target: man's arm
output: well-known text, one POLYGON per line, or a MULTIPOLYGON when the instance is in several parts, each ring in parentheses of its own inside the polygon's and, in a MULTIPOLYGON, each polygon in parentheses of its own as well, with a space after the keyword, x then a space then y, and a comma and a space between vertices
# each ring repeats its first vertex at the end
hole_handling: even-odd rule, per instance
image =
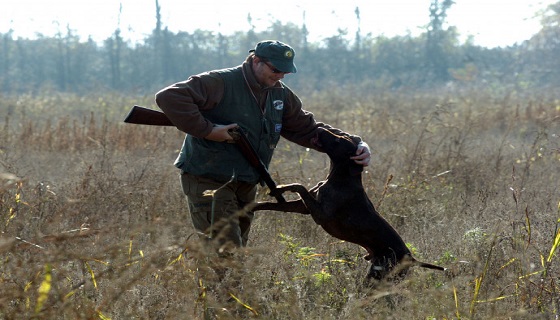
POLYGON ((208 73, 194 76, 185 81, 176 83, 161 90, 155 96, 156 103, 174 125, 180 130, 196 137, 203 138, 211 134, 215 125, 201 115, 200 110, 210 109, 217 105, 223 96, 223 82, 219 76, 208 73))
POLYGON ((287 99, 283 117, 282 136, 288 140, 308 148, 315 148, 311 143, 311 139, 317 135, 318 128, 326 129, 336 134, 349 137, 359 145, 355 156, 351 158, 358 164, 365 166, 369 165, 371 157, 369 146, 358 136, 352 135, 328 124, 315 121, 313 113, 303 110, 301 100, 289 89, 287 89, 287 99))

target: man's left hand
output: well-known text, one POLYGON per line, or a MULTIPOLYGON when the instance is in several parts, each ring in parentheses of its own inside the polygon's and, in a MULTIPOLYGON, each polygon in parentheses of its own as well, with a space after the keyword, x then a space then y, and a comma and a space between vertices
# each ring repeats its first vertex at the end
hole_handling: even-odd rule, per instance
POLYGON ((358 147, 356 151, 356 156, 351 157, 350 159, 354 160, 357 164, 363 165, 365 167, 369 165, 371 159, 371 155, 370 150, 368 144, 362 141, 358 145, 358 147))

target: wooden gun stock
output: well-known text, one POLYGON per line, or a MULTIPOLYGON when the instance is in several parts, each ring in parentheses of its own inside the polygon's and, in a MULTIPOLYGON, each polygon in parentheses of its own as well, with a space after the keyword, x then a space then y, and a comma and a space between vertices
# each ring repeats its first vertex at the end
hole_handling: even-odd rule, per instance
MULTIPOLYGON (((278 202, 287 202, 281 194, 276 194, 277 185, 276 185, 266 167, 250 143, 242 129, 238 127, 239 128, 231 129, 228 132, 232 137, 243 154, 249 162, 257 171, 262 179, 270 190, 270 194, 277 199, 278 202)), ((125 123, 161 126, 175 126, 164 113, 159 111, 135 105, 130 111, 124 120, 125 123)))
POLYGON ((130 111, 124 120, 125 123, 140 124, 146 125, 163 126, 174 126, 172 122, 168 119, 166 115, 162 112, 135 105, 130 111))

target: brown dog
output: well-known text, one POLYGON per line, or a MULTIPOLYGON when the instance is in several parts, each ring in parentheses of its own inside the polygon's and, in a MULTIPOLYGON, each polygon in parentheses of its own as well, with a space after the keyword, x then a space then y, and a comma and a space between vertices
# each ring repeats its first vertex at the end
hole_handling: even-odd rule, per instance
POLYGON ((362 184, 361 173, 364 168, 349 158, 354 155, 357 149, 357 144, 349 138, 336 135, 327 130, 322 130, 312 142, 321 151, 325 152, 331 160, 330 171, 326 180, 320 182, 308 191, 302 184, 292 184, 279 186, 276 193, 288 191, 299 193, 300 199, 281 203, 265 202, 257 203, 252 210, 270 210, 308 214, 329 234, 339 239, 360 245, 366 249, 369 254, 364 258, 372 262, 367 277, 380 280, 395 271, 397 278, 405 277, 409 267, 414 265, 444 271, 443 267, 418 261, 414 258, 402 239, 393 227, 377 212, 365 191, 362 184))

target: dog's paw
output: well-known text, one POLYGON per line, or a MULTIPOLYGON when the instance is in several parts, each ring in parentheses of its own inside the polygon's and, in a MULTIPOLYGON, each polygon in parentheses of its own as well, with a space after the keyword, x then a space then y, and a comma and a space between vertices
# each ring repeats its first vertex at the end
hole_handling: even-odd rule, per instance
POLYGON ((306 188, 302 185, 298 183, 295 183, 291 184, 281 185, 277 186, 276 190, 280 192, 287 192, 285 191, 294 192, 301 192, 302 190, 306 190, 306 188))
POLYGON ((277 188, 273 190, 269 190, 268 195, 272 197, 276 197, 280 196, 285 192, 283 191, 287 191, 287 190, 277 187, 277 188))

